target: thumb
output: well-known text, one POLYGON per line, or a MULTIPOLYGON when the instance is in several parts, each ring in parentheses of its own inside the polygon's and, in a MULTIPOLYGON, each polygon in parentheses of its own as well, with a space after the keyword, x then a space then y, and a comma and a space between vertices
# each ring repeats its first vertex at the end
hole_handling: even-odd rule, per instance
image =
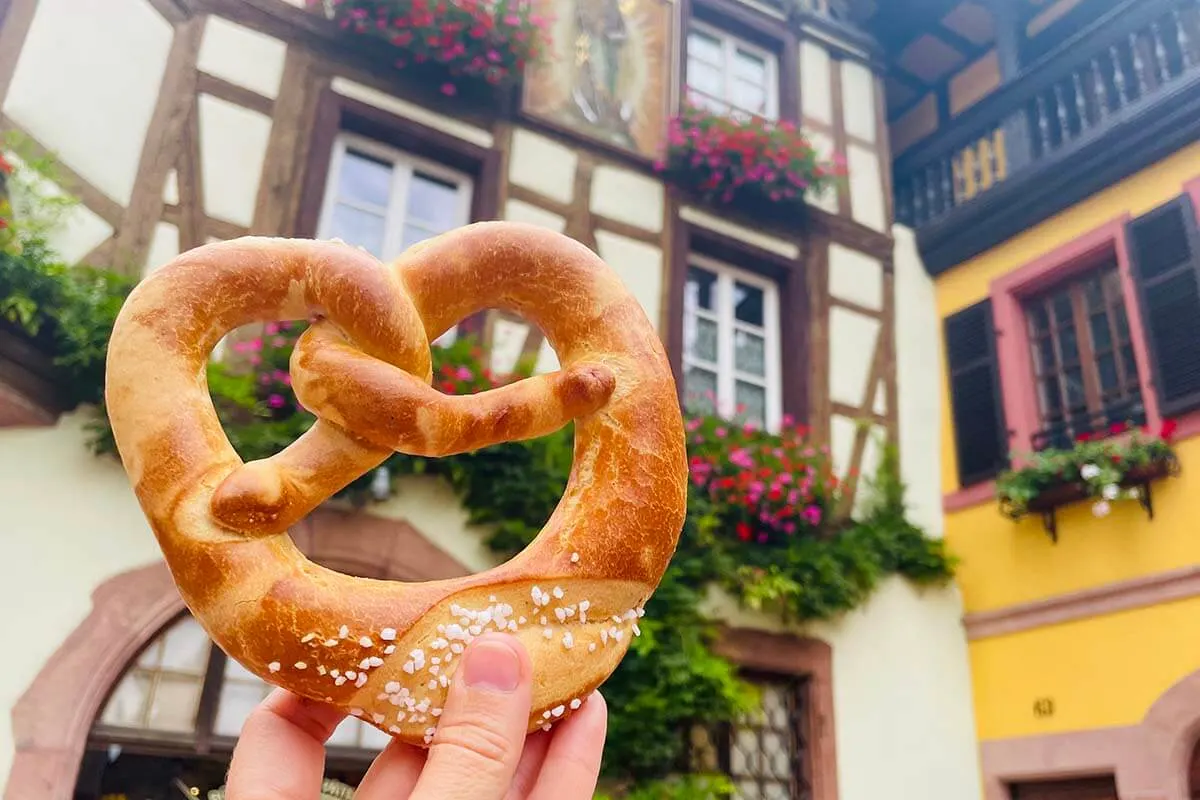
POLYGON ((508 792, 524 745, 531 705, 531 663, 523 646, 516 637, 500 634, 487 634, 476 639, 467 649, 452 686, 423 770, 410 800, 502 800, 508 792))

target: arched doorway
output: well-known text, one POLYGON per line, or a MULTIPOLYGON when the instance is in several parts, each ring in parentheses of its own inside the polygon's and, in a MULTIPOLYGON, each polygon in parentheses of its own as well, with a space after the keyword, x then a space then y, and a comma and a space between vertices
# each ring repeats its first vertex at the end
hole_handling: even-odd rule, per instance
MULTIPOLYGON (((138 655, 112 689, 90 731, 74 793, 75 800, 97 800, 120 797, 142 800, 204 800, 223 785, 232 750, 245 718, 272 688, 216 648, 197 622, 186 612, 158 634, 138 655)), ((351 717, 337 727, 327 746, 327 777, 349 786, 357 786, 374 756, 390 741, 386 734, 351 717)))

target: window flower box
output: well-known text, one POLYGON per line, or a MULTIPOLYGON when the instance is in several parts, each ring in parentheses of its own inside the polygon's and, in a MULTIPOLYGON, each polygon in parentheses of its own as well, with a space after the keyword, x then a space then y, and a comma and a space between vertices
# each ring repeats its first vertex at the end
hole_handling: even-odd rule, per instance
POLYGON ((334 21, 340 28, 392 46, 394 65, 412 75, 415 84, 437 86, 443 95, 463 95, 463 101, 497 100, 505 90, 519 82, 526 66, 541 59, 545 50, 545 33, 549 20, 534 12, 532 4, 518 0, 367 0, 308 0, 309 7, 334 21))
POLYGON ((837 156, 831 161, 821 160, 807 137, 790 122, 772 122, 759 117, 724 115, 687 103, 680 114, 670 120, 666 152, 656 168, 682 190, 710 204, 731 207, 755 219, 792 226, 804 217, 807 195, 830 190, 845 173, 844 163, 837 156))
POLYGON ((1082 437, 1072 448, 1044 450, 1029 456, 1026 466, 1006 473, 997 480, 997 493, 1002 514, 1016 521, 1029 514, 1041 514, 1045 529, 1053 541, 1057 541, 1057 509, 1091 500, 1093 513, 1099 518, 1109 514, 1114 503, 1124 500, 1134 500, 1153 518, 1152 483, 1178 473, 1179 462, 1169 442, 1175 428, 1174 421, 1167 421, 1158 436, 1150 436, 1143 430, 1131 430, 1122 425, 1114 426, 1109 438, 1082 437))

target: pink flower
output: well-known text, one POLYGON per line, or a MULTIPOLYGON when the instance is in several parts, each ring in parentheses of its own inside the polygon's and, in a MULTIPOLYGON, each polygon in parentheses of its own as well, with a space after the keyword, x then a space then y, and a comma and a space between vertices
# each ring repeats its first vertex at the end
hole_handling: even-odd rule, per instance
POLYGON ((820 524, 822 517, 822 512, 819 506, 812 505, 805 508, 801 514, 802 518, 811 526, 816 526, 820 524))
POLYGON ((473 373, 467 366, 459 366, 456 372, 456 376, 458 380, 469 381, 475 377, 473 373))
POLYGON ((274 322, 270 322, 265 325, 264 331, 265 330, 266 335, 273 336, 279 333, 280 327, 278 323, 274 322))
POLYGON ((440 87, 440 91, 444 94, 448 96, 453 96, 457 93, 457 89, 454 84, 450 82, 446 82, 440 87))
POLYGON ((727 434, 727 430, 723 427, 717 427, 714 432, 715 436, 720 439, 724 439, 727 434))
POLYGON ((267 400, 268 406, 275 409, 282 408, 285 404, 284 398, 278 394, 271 394, 267 400))
POLYGON ((287 341, 285 338, 276 336, 272 341, 272 346, 278 348, 282 348, 287 345, 287 341))

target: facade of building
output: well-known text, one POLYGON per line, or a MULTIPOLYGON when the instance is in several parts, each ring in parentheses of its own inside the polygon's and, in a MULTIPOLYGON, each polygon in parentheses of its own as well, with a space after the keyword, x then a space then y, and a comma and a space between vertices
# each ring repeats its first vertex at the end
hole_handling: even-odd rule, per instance
MULTIPOLYGON (((1200 654, 1194 646, 1200 550, 1194 537, 1197 387, 1200 347, 1197 233, 1200 19, 1195 3, 1141 0, 1135 3, 992 3, 992 9, 947 8, 947 19, 963 21, 959 37, 987 30, 968 65, 944 69, 892 124, 899 214, 915 231, 924 262, 935 279, 944 378, 942 479, 947 541, 959 556, 985 798, 1178 799, 1200 796, 1195 744, 1200 727, 1200 654), (1110 491, 1116 500, 1041 489, 1023 516, 1010 514, 1013 471, 1095 451, 1098 440, 1120 449, 1129 427, 1171 432, 1177 463, 1164 463, 1110 491)), ((1093 473, 1077 462, 1068 479, 1093 473)))
MULTIPOLYGON (((934 535, 941 534, 937 302, 911 229, 894 225, 882 61, 872 42, 823 2, 790 11, 739 0, 634 0, 614 5, 618 29, 576 31, 570 25, 598 26, 569 1, 554 3, 556 44, 570 55, 527 75, 521 96, 483 90, 448 96, 414 70, 396 69, 391 49, 341 30, 296 0, 0 0, 0 130, 15 131, 59 160, 63 188, 83 201, 54 243, 67 259, 142 275, 203 242, 254 234, 346 239, 389 259, 414 240, 479 219, 520 220, 563 232, 593 247, 620 275, 662 333, 684 392, 712 390, 720 407, 744 405, 769 427, 788 415, 807 421, 851 488, 880 461, 880 436, 897 441, 913 519, 934 535), (833 194, 814 198, 803 224, 766 223, 733 208, 709 205, 670 187, 653 168, 670 116, 685 91, 733 109, 798 122, 823 152, 844 154, 850 176, 833 194), (731 354, 736 335, 761 345, 761 364, 735 371, 731 354), (691 344, 700 325, 717 337, 715 357, 691 344), (734 305, 734 291, 760 309, 747 317, 734 305)), ((0 778, 6 800, 96 798, 117 786, 132 797, 182 762, 196 779, 218 784, 244 713, 263 696, 264 686, 221 655, 184 611, 119 463, 88 452, 82 412, 59 415, 32 392, 0 382, 0 503, 5 557, 0 562, 0 610, 10 642, 0 680, 0 778)), ((726 650, 765 681, 764 703, 784 703, 779 686, 805 685, 804 738, 786 725, 777 733, 788 763, 806 772, 804 798, 962 800, 980 793, 969 670, 957 588, 919 591, 898 579, 886 582, 864 607, 835 622, 797 630, 715 601, 729 625, 726 650)), ((355 574, 404 580, 430 579, 483 569, 495 562, 451 490, 433 478, 411 478, 390 499, 361 512, 329 504, 292 534, 312 559, 355 574)), ((529 357, 544 371, 556 367, 552 350, 524 321, 498 313, 464 321, 459 330, 480 334, 497 372, 529 357)), ((350 720, 331 742, 330 778, 352 783, 381 744, 380 735, 350 720)))

